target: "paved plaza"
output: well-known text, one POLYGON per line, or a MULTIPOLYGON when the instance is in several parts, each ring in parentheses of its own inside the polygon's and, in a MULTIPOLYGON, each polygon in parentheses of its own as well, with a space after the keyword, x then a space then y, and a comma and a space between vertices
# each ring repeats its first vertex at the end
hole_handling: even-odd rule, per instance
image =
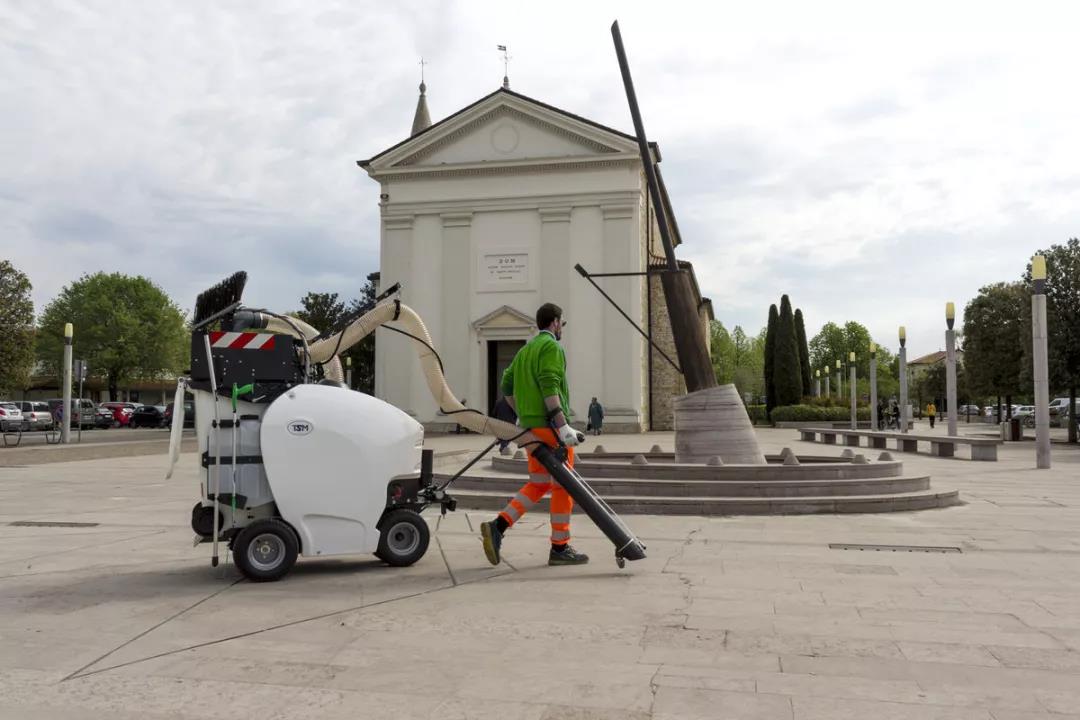
MULTIPOLYGON (((0 719, 289 718, 691 719, 695 718, 1024 720, 1080 718, 1080 449, 1054 445, 1054 470, 1034 471, 1034 442, 1006 444, 997 463, 898 454, 909 471, 932 474, 934 487, 958 489, 965 504, 954 508, 899 514, 712 518, 633 516, 625 518, 648 546, 648 559, 617 570, 611 546, 583 515, 574 517, 574 544, 594 559, 584 568, 548 568, 545 517, 529 516, 508 536, 503 566, 487 565, 476 532, 487 513, 426 514, 435 531, 428 555, 411 569, 388 568, 371 557, 302 561, 281 583, 259 585, 242 581, 232 565, 211 570, 207 546, 193 548, 188 516, 198 491, 189 480, 164 480, 164 454, 0 467, 0 719), (960 552, 879 552, 829 548, 830 544, 941 546, 960 552)), ((758 430, 764 451, 818 454, 843 450, 799 442, 797 430, 758 430)), ((672 434, 601 437, 608 450, 672 448, 672 434)), ((429 442, 440 452, 483 447, 483 438, 451 435, 429 442)), ((197 456, 189 451, 181 461, 194 468, 197 456)))

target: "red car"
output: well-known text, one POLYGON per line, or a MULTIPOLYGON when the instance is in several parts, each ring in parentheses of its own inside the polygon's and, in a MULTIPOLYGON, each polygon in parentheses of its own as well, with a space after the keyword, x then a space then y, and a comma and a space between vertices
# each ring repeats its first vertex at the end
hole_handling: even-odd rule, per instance
POLYGON ((113 412, 114 426, 118 427, 123 426, 128 426, 137 406, 135 403, 127 402, 107 402, 100 405, 108 409, 113 412))

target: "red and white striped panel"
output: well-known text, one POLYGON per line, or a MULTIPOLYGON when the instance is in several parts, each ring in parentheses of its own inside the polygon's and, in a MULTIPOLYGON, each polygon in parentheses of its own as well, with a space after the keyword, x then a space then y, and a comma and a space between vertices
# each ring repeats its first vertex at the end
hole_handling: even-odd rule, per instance
POLYGON ((272 350, 275 346, 275 334, 239 332, 226 332, 216 331, 210 333, 211 344, 213 348, 243 349, 250 350, 272 350))

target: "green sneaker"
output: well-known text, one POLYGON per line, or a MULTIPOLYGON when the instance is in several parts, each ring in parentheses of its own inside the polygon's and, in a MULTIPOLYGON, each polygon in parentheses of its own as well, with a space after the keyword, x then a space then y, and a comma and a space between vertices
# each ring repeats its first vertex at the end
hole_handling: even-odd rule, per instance
POLYGON ((501 560, 500 552, 502 539, 502 534, 499 530, 495 521, 482 522, 480 527, 484 551, 489 562, 493 565, 498 565, 501 560))
POLYGON ((550 551, 548 566, 579 565, 588 563, 589 558, 586 554, 578 552, 572 546, 568 545, 562 552, 550 551))

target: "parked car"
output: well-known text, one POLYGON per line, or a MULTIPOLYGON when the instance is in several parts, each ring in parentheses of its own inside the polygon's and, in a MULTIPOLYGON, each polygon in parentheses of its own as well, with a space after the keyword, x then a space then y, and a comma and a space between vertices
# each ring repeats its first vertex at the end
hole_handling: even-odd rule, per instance
POLYGON ((20 407, 15 402, 0 401, 0 432, 18 431, 25 429, 24 425, 24 421, 20 407))
MULTIPOLYGON (((188 428, 195 426, 195 410, 193 400, 184 400, 184 414, 183 427, 188 428)), ((169 403, 166 407, 164 414, 164 425, 171 426, 173 417, 174 407, 174 403, 169 403)))
POLYGON ((1020 405, 1015 407, 1013 414, 1014 417, 1022 419, 1034 415, 1034 405, 1020 405))
POLYGON ((156 406, 144 405, 135 410, 130 419, 129 426, 133 428, 142 427, 150 427, 156 428, 164 426, 164 412, 156 406))
POLYGON ((54 420, 50 409, 47 403, 42 401, 22 401, 16 404, 18 404, 22 412, 26 429, 33 430, 44 430, 51 429, 54 425, 54 420))
MULTIPOLYGON (((99 421, 97 415, 97 407, 90 399, 76 399, 72 398, 72 411, 67 414, 70 427, 96 427, 99 421)), ((46 400, 55 419, 59 408, 63 405, 63 400, 59 398, 46 400)))
POLYGON ((112 413, 114 424, 116 427, 128 426, 131 416, 139 406, 137 403, 116 401, 110 402, 102 403, 101 407, 108 408, 112 413))
POLYGON ((964 416, 969 414, 974 415, 981 415, 980 411, 979 406, 975 405, 968 404, 959 406, 958 411, 959 416, 964 416))
MULTIPOLYGON (((1053 417, 1064 411, 1067 413, 1069 401, 1069 397, 1059 397, 1052 400, 1049 404, 1049 408, 1050 416, 1053 417)), ((1076 402, 1076 409, 1080 411, 1080 398, 1078 398, 1076 402)))
POLYGON ((95 406, 95 422, 94 426, 102 429, 114 427, 115 419, 113 411, 109 408, 101 406, 95 406))

